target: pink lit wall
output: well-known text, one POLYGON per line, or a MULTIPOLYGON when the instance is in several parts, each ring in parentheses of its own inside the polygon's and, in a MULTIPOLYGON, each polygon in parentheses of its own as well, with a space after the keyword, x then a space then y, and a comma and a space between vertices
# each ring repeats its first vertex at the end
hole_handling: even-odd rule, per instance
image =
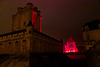
MULTIPOLYGON (((34 27, 34 29, 41 32, 41 24, 42 16, 41 18, 41 13, 40 11, 38 16, 37 13, 38 12, 35 12, 33 9, 32 11, 32 23, 34 27)), ((31 8, 34 9, 34 7, 34 6, 31 8)))
POLYGON ((63 52, 66 53, 74 52, 78 52, 78 50, 76 46, 76 42, 70 37, 69 39, 64 46, 64 48, 63 52))

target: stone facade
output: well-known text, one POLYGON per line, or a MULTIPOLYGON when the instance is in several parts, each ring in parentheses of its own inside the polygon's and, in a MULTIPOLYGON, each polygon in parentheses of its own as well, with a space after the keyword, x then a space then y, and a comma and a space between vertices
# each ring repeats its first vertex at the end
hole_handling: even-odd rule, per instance
POLYGON ((30 67, 30 52, 31 54, 34 53, 62 53, 63 51, 63 45, 62 41, 59 41, 45 34, 41 33, 41 15, 40 11, 38 11, 36 7, 35 7, 30 3, 28 3, 25 8, 18 7, 17 12, 14 16, 13 14, 13 19, 12 30, 11 32, 0 35, 0 55, 9 55, 11 56, 7 56, 10 58, 6 60, 1 58, 1 60, 0 58, 1 61, 2 59, 3 63, 0 61, 1 62, 0 65, 0 67, 30 67), (18 61, 23 58, 24 59, 19 62, 18 61), (21 54, 22 56, 22 57, 20 56, 21 54), (17 58, 19 59, 14 59, 17 58), (23 57, 24 56, 26 57, 23 57))
POLYGON ((90 46, 91 48, 96 42, 100 40, 100 20, 95 20, 93 21, 92 21, 88 23, 87 23, 83 26, 82 31, 84 43, 86 47, 87 51, 88 50, 90 46))
POLYGON ((25 25, 29 25, 28 24, 31 20, 33 27, 34 25, 34 29, 40 31, 41 31, 41 27, 40 29, 41 25, 41 12, 37 9, 38 8, 32 5, 34 4, 28 3, 27 3, 26 7, 22 8, 24 7, 18 7, 17 9, 17 13, 16 14, 12 16, 13 23, 12 24, 12 31, 15 31, 23 29, 27 26, 25 25))
POLYGON ((87 57, 88 67, 100 67, 100 41, 97 42, 93 45, 94 46, 90 48, 87 52, 87 57))
POLYGON ((87 59, 88 67, 100 67, 100 19, 98 19, 87 23, 83 26, 82 31, 84 43, 86 49, 87 59))
POLYGON ((60 47, 62 47, 62 45, 60 41, 57 41, 57 40, 50 37, 42 33, 40 33, 40 32, 33 29, 33 26, 29 26, 25 29, 24 29, 17 31, 8 33, 1 35, 0 36, 0 54, 12 54, 16 53, 14 54, 18 53, 22 53, 20 54, 25 53, 30 51, 35 52, 61 52, 60 47))

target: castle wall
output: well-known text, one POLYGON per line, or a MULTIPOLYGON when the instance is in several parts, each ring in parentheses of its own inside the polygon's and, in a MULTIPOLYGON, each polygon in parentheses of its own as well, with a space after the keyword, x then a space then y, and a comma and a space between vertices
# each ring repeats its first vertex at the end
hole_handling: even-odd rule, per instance
POLYGON ((7 33, 0 35, 0 56, 3 55, 8 55, 1 58, 0 59, 0 67, 30 67, 30 63, 32 62, 33 64, 33 60, 31 61, 29 61, 33 58, 29 56, 34 53, 35 53, 39 54, 37 53, 48 53, 50 52, 55 53, 59 53, 63 52, 63 47, 62 49, 63 44, 62 42, 55 39, 49 36, 42 33, 41 32, 41 13, 37 8, 32 5, 34 4, 29 3, 25 6, 27 7, 22 8, 22 7, 17 8, 17 12, 14 16, 13 14, 12 22, 13 20, 12 27, 12 32, 7 33))
POLYGON ((26 31, 18 32, 20 33, 15 33, 3 36, 0 37, 0 46, 1 50, 0 48, 0 54, 24 54, 30 52, 62 52, 62 46, 63 46, 61 42, 51 38, 46 35, 43 34, 38 32, 37 30, 37 32, 33 30, 33 27, 30 27, 26 28, 26 31))
POLYGON ((24 35, 28 33, 24 32, 21 32, 19 33, 14 34, 1 37, 0 36, 1 39, 0 40, 1 48, 0 46, 1 50, 0 48, 0 54, 15 54, 18 53, 16 54, 25 53, 27 52, 29 48, 28 47, 29 43, 28 45, 27 42, 28 40, 27 35, 24 35))
POLYGON ((90 40, 95 40, 97 42, 99 39, 100 41, 100 29, 95 29, 97 30, 92 30, 85 32, 83 32, 83 38, 86 42, 87 38, 87 32, 89 34, 90 40))

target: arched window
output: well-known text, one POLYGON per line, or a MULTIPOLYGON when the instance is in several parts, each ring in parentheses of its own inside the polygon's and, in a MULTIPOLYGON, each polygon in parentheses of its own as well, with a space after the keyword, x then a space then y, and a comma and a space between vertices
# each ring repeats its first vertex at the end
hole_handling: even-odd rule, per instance
POLYGON ((70 47, 74 47, 74 46, 71 42, 69 46, 70 47))
POLYGON ((72 48, 71 51, 72 52, 73 52, 72 48))
POLYGON ((16 41, 15 44, 15 53, 20 53, 20 41, 16 41))
POLYGON ((24 22, 24 27, 26 24, 26 22, 24 22))
POLYGON ((27 49, 26 42, 26 40, 23 40, 21 46, 21 52, 24 52, 25 53, 27 49))

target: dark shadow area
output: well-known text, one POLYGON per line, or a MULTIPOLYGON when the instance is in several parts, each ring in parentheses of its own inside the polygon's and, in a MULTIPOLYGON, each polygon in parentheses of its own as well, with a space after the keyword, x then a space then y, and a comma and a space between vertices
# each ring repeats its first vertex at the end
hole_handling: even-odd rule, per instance
POLYGON ((31 65, 28 67, 88 67, 87 64, 87 63, 86 59, 82 59, 78 60, 80 59, 76 60, 73 60, 68 57, 67 54, 61 53, 30 53, 29 58, 29 59, 28 61, 28 56, 26 55, 8 55, 6 54, 0 55, 0 64, 2 64, 6 62, 8 64, 9 64, 13 61, 16 61, 17 60, 16 64, 17 63, 21 62, 22 63, 26 61, 28 62, 29 61, 29 65, 31 65))
POLYGON ((30 56, 30 67, 88 67, 87 64, 87 63, 86 59, 77 60, 73 60, 66 56, 66 54, 62 53, 31 53, 30 56))
POLYGON ((0 64, 7 60, 7 59, 11 56, 7 54, 3 54, 1 55, 0 56, 0 64))

